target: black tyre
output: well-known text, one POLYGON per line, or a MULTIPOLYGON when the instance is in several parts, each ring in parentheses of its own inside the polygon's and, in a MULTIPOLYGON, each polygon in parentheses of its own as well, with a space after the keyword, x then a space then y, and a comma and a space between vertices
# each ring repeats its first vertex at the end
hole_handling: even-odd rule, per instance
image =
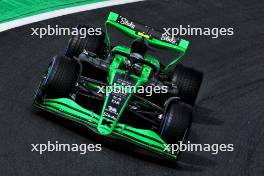
POLYGON ((36 101, 41 101, 45 98, 43 97, 50 98, 57 98, 68 97, 73 87, 74 87, 79 75, 79 65, 75 60, 67 58, 68 57, 62 56, 54 56, 41 82, 35 98, 36 101))
POLYGON ((192 107, 189 105, 182 102, 177 101, 173 101, 168 104, 166 111, 163 116, 163 119, 160 126, 159 133, 162 139, 169 144, 177 144, 181 141, 185 142, 190 126, 192 118, 192 107))
POLYGON ((178 88, 179 92, 178 96, 180 97, 182 101, 191 105, 194 105, 195 101, 199 91, 203 78, 203 73, 192 68, 187 67, 180 64, 177 64, 175 68, 170 77, 170 79, 178 88))
MULTIPOLYGON (((73 58, 74 56, 77 57, 85 50, 95 54, 98 56, 99 56, 102 51, 104 44, 105 34, 102 30, 102 34, 100 35, 88 35, 84 38, 80 35, 75 35, 70 39, 68 44, 66 48, 65 55, 68 57, 73 58)), ((85 25, 78 25, 77 28, 80 29, 84 28, 88 29, 89 27, 85 25)))

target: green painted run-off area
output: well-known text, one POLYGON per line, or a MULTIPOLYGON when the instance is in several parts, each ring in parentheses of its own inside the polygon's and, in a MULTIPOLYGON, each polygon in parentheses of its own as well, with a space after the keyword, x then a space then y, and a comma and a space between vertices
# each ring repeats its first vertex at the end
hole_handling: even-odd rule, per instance
POLYGON ((0 0, 0 23, 10 21, 21 18, 38 14, 51 11, 70 7, 82 5, 92 3, 103 1, 107 1, 105 0, 0 0))

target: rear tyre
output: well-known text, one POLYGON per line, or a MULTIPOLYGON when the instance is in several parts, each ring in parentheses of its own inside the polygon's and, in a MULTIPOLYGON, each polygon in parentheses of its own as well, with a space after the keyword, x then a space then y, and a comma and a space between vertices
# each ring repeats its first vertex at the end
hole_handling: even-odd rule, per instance
MULTIPOLYGON (((88 35, 84 38, 80 35, 75 35, 70 39, 66 48, 65 55, 68 57, 73 58, 74 56, 77 57, 85 50, 95 54, 98 56, 99 56, 103 49, 105 36, 105 32, 104 34, 103 30, 101 35, 88 35)), ((85 25, 78 25, 77 28, 79 29, 83 29, 83 28, 87 29, 91 28, 85 25)))
POLYGON ((177 64, 173 72, 170 77, 171 82, 177 86, 179 93, 178 91, 178 95, 181 99, 184 102, 191 105, 194 105, 195 101, 197 96, 203 79, 203 75, 201 72, 189 67, 184 66, 181 64, 177 64))
MULTIPOLYGON (((79 57, 80 54, 85 50, 91 54, 91 55, 96 56, 102 58, 104 58, 105 50, 105 46, 104 42, 105 36, 105 32, 104 34, 103 30, 101 35, 88 35, 84 38, 80 35, 75 35, 70 39, 67 47, 66 48, 65 55, 70 58, 79 57)), ((101 81, 105 81, 106 77, 107 77, 107 73, 99 69, 93 65, 88 62, 82 62, 82 67, 83 67, 81 75, 87 77, 94 79, 100 80, 101 81)), ((80 29, 88 29, 91 28, 85 25, 78 25, 77 28, 80 29)))
POLYGON ((54 56, 41 82, 37 92, 36 95, 35 100, 40 102, 45 98, 56 98, 69 97, 69 95, 75 85, 77 80, 78 80, 79 74, 79 65, 75 60, 67 58, 68 57, 62 56, 54 56))
POLYGON ((185 142, 191 123, 192 117, 192 110, 191 106, 182 102, 178 101, 173 101, 168 104, 168 105, 163 117, 159 131, 159 134, 163 140, 169 144, 178 144, 180 141, 185 142))

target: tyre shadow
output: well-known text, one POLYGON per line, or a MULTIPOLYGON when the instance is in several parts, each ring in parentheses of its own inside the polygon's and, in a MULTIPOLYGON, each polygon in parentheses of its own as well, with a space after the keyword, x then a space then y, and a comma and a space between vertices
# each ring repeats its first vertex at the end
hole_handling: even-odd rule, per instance
POLYGON ((205 107, 199 106, 195 106, 193 110, 193 123, 208 125, 222 125, 224 122, 223 121, 216 118, 212 116, 213 111, 205 107))

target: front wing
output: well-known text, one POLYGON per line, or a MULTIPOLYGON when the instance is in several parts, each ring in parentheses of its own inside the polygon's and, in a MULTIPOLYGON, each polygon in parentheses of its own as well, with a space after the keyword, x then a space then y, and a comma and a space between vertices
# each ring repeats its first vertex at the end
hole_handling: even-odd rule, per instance
MULTIPOLYGON (((125 124, 117 123, 113 131, 109 137, 118 138, 137 145, 142 148, 155 153, 166 157, 172 159, 176 159, 177 155, 170 152, 167 147, 167 143, 162 140, 158 134, 150 130, 134 128, 125 124)), ((41 103, 34 102, 34 106, 45 110, 55 114, 83 124, 91 130, 97 134, 97 127, 99 122, 100 116, 97 114, 82 107, 72 100, 67 98, 58 98, 56 99, 46 99, 41 103)))

